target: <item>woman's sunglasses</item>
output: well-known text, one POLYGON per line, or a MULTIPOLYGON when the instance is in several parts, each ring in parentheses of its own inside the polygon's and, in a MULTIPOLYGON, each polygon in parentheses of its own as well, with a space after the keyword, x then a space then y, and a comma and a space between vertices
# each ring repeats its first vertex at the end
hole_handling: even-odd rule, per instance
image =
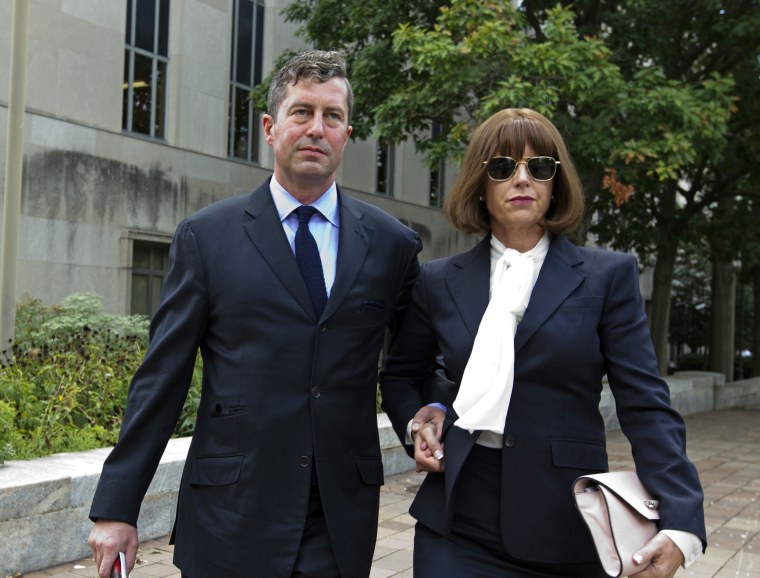
POLYGON ((490 179, 496 181, 503 181, 508 180, 513 177, 519 164, 525 164, 530 175, 535 181, 549 181, 556 175, 557 166, 561 163, 550 156, 542 156, 528 157, 518 161, 511 157, 505 156, 496 156, 482 163, 487 166, 487 173, 490 179))

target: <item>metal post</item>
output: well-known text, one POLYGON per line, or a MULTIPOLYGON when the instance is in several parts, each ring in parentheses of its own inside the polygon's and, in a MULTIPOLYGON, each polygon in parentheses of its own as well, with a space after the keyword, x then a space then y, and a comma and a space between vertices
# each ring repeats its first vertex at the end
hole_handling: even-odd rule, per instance
POLYGON ((27 36, 29 13, 29 0, 13 0, 9 87, 6 162, 4 182, 4 204, 1 257, 0 262, 0 362, 5 363, 11 362, 13 357, 11 347, 14 335, 16 302, 16 285, 23 162, 24 123, 26 86, 27 36))

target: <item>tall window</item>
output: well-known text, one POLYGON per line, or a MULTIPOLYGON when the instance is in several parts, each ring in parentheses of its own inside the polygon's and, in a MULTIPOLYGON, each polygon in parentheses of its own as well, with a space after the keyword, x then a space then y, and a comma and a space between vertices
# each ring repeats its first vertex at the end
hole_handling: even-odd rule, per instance
POLYGON ((123 130, 162 139, 165 135, 166 97, 168 66, 168 46, 169 0, 127 0, 127 17, 123 95, 123 130))
POLYGON ((385 140, 378 140, 376 144, 376 193, 389 196, 393 196, 394 156, 394 147, 392 142, 385 140))
POLYGON ((229 132, 228 153, 231 157, 251 162, 258 161, 258 153, 260 133, 258 117, 249 98, 252 87, 262 81, 262 67, 264 8, 263 0, 234 0, 232 27, 232 52, 229 115, 229 132))
MULTIPOLYGON (((442 207, 445 190, 445 161, 442 159, 438 162, 436 167, 430 170, 429 189, 429 205, 433 207, 442 207)), ((442 138, 442 125, 437 121, 432 122, 431 137, 431 141, 434 142, 442 138)))
POLYGON ((133 248, 131 296, 131 303, 130 310, 131 314, 143 314, 152 317, 159 303, 163 283, 168 270, 168 256, 169 250, 168 245, 148 242, 134 241, 133 248))

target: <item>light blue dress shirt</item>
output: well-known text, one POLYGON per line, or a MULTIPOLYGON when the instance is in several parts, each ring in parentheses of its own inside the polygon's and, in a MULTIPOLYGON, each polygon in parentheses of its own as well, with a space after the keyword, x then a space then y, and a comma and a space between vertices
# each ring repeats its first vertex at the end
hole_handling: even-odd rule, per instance
MULTIPOLYGON (((336 270, 340 221, 339 217, 337 188, 335 182, 311 205, 319 211, 312 217, 309 223, 309 229, 316 241, 322 264, 328 298, 335 279, 336 270)), ((270 189, 275 206, 292 250, 295 255, 295 236, 298 225, 298 219, 293 211, 302 204, 286 190, 282 186, 273 176, 270 182, 270 189)))

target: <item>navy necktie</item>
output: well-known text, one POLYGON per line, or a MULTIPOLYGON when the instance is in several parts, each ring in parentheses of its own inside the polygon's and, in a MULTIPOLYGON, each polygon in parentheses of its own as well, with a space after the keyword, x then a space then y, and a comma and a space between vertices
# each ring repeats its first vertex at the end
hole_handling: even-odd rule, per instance
POLYGON ((327 301, 327 296, 322 265, 316 242, 307 225, 312 217, 318 210, 309 206, 301 206, 294 210, 298 218, 299 224, 295 237, 295 254, 298 265, 308 290, 317 320, 321 317, 327 301))

